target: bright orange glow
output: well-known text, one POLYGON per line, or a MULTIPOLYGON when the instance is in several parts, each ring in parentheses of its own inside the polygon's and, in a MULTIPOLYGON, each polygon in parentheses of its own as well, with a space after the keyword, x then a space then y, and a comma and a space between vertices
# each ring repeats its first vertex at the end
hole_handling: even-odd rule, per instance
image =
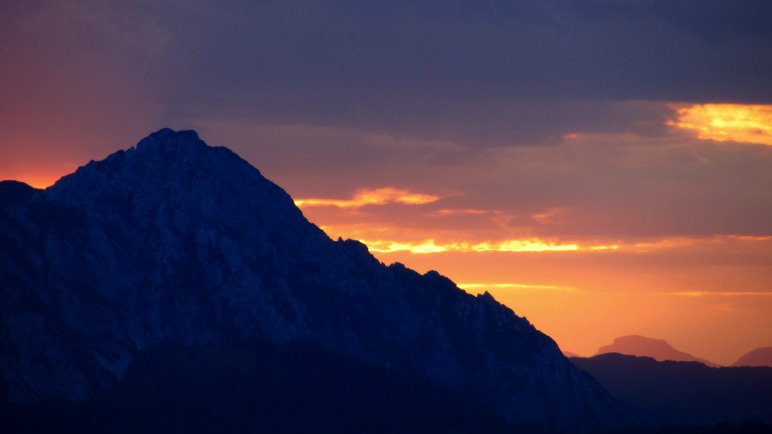
POLYGON ((589 246, 589 250, 594 251, 620 250, 620 245, 616 244, 612 244, 614 245, 603 245, 589 246))
POLYGON ((33 187, 39 189, 44 189, 52 185, 56 182, 56 179, 50 179, 52 180, 44 179, 36 179, 34 178, 32 179, 29 178, 24 182, 33 187))
POLYGON ((454 252, 467 253, 484 253, 488 252, 523 253, 562 252, 580 254, 648 254, 661 251, 683 251, 692 249, 725 248, 731 245, 738 246, 749 246, 753 244, 761 244, 772 240, 772 235, 720 235, 701 237, 650 238, 621 240, 617 239, 565 239, 553 238, 547 239, 536 237, 495 240, 475 239, 474 234, 468 234, 462 237, 458 231, 414 229, 381 224, 365 224, 348 225, 324 225, 320 227, 330 236, 356 239, 367 245, 372 253, 406 252, 416 254, 434 254, 454 252), (432 238, 421 238, 427 234, 432 238))
POLYGON ((522 240, 507 240, 496 242, 482 242, 478 243, 460 242, 454 242, 438 244, 431 239, 418 243, 377 240, 361 240, 371 251, 384 253, 388 252, 407 251, 419 254, 447 252, 451 251, 462 252, 550 252, 573 251, 579 250, 580 246, 576 244, 560 244, 534 238, 522 240))
POLYGON ((554 285, 540 284, 508 283, 458 283, 457 286, 471 293, 480 293, 487 290, 509 289, 512 290, 544 290, 553 291, 574 292, 579 290, 575 287, 554 285))
POLYGON ((678 128, 695 132, 700 139, 722 142, 733 142, 763 144, 772 146, 772 105, 707 104, 698 104, 686 106, 675 106, 677 114, 677 119, 668 121, 668 125, 678 128))
POLYGON ((24 165, 19 167, 8 167, 4 165, 3 157, 5 157, 4 153, 0 150, 0 180, 13 180, 25 183, 37 189, 44 189, 51 186, 63 176, 74 171, 77 166, 66 164, 61 167, 49 165, 38 167, 24 165))
POLYGON ((719 244, 725 241, 736 241, 743 242, 766 241, 772 239, 770 236, 738 236, 731 235, 703 238, 689 238, 659 239, 654 241, 610 244, 586 244, 570 241, 547 241, 537 238, 474 242, 465 241, 447 242, 442 243, 432 239, 417 242, 360 238, 360 241, 367 245, 370 251, 383 253, 403 251, 420 254, 451 252, 611 252, 616 251, 640 253, 647 253, 657 250, 683 248, 699 244, 719 244))
POLYGON ((441 216, 464 215, 483 215, 491 213, 494 213, 494 211, 488 211, 476 209, 440 209, 432 213, 435 215, 441 216))
POLYGON ((20 175, 22 176, 17 176, 7 179, 12 179, 20 181, 25 183, 35 188, 40 189, 44 189, 54 184, 61 176, 29 175, 20 175))
POLYGON ((330 206, 340 208, 357 208, 369 205, 384 205, 390 203, 398 203, 410 205, 421 205, 431 203, 440 199, 442 197, 435 195, 418 193, 414 193, 407 190, 388 187, 373 189, 358 189, 351 199, 334 199, 312 198, 294 200, 297 207, 330 206))

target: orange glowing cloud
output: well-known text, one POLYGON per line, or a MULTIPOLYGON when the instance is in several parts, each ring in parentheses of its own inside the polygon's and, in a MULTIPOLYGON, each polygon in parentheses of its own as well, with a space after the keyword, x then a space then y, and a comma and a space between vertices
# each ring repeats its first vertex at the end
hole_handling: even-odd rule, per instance
POLYGON ((496 211, 492 211, 476 209, 440 209, 433 212, 432 215, 439 216, 445 216, 468 215, 482 215, 496 213, 496 211))
POLYGON ((322 226, 325 231, 336 236, 347 237, 354 235, 374 253, 387 253, 404 252, 418 254, 451 253, 474 253, 497 252, 512 253, 525 252, 529 253, 554 252, 599 253, 624 253, 643 254, 664 250, 680 250, 699 247, 712 246, 716 248, 734 243, 757 243, 772 240, 772 236, 752 236, 726 235, 703 237, 690 237, 663 238, 645 241, 593 240, 588 241, 558 240, 546 240, 538 238, 509 239, 494 241, 485 240, 481 241, 459 240, 439 241, 435 238, 418 240, 387 238, 396 229, 385 227, 345 231, 338 227, 322 226))
POLYGON ((577 288, 569 286, 565 286, 542 284, 509 283, 458 283, 457 286, 471 293, 477 293, 488 290, 495 290, 500 289, 522 291, 530 291, 534 290, 543 291, 578 292, 577 288))
POLYGON ((414 193, 407 190, 388 187, 373 189, 361 189, 357 190, 351 199, 335 199, 315 198, 299 199, 295 200, 296 206, 301 207, 327 206, 341 208, 357 208, 370 205, 383 205, 391 203, 397 203, 411 205, 421 205, 435 202, 441 198, 440 196, 428 194, 414 193))
POLYGON ((461 242, 437 243, 431 239, 420 242, 403 242, 383 240, 361 240, 371 251, 382 253, 405 251, 420 254, 450 252, 556 252, 581 250, 580 246, 576 244, 563 244, 532 238, 534 239, 518 239, 493 242, 486 241, 477 243, 461 242))
POLYGON ((711 140, 721 142, 735 142, 761 144, 772 146, 772 105, 707 104, 699 104, 685 106, 675 105, 677 119, 668 121, 668 125, 677 128, 694 132, 701 140, 711 140))
POLYGON ((695 246, 715 245, 713 246, 724 245, 728 242, 737 242, 744 243, 763 242, 772 240, 772 236, 768 235, 719 235, 707 237, 686 237, 664 238, 651 241, 633 243, 623 246, 624 250, 646 253, 656 250, 668 249, 687 248, 695 246))

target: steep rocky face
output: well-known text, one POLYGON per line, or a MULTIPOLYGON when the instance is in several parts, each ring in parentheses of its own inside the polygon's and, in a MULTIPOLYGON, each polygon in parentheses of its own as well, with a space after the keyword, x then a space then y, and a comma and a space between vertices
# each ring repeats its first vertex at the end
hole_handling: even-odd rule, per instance
POLYGON ((487 294, 473 297, 436 272, 421 275, 397 263, 387 267, 371 256, 363 244, 349 240, 333 241, 303 217, 288 195, 230 150, 206 146, 193 131, 161 130, 142 140, 136 147, 88 164, 45 190, 35 190, 18 183, 0 183, 0 367, 5 400, 25 403, 46 398, 80 399, 99 395, 118 380, 137 353, 162 341, 197 346, 259 337, 281 342, 302 339, 383 366, 410 366, 433 381, 493 405, 513 423, 575 432, 594 429, 636 426, 639 422, 592 379, 565 359, 553 341, 487 294))

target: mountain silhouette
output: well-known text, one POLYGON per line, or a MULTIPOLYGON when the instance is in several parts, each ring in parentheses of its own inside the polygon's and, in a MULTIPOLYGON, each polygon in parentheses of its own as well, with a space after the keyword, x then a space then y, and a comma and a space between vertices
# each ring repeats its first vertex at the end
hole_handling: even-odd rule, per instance
POLYGON ((733 366, 761 366, 772 367, 772 347, 762 347, 753 350, 742 356, 738 360, 731 365, 733 366))
MULTIPOLYGON (((43 191, 15 182, 0 183, 0 365, 2 397, 13 409, 3 414, 24 414, 24 405, 89 405, 114 394, 140 403, 173 388, 172 397, 194 395, 179 402, 214 402, 203 390, 223 391, 209 376, 221 375, 233 384, 252 385, 243 398, 271 404, 271 416, 280 424, 311 417, 311 405, 299 398, 273 399, 254 391, 267 390, 280 395, 301 389, 284 366, 294 366, 298 377, 317 384, 318 397, 327 396, 333 380, 352 370, 351 394, 337 397, 356 411, 384 411, 399 402, 394 391, 368 399, 385 399, 382 407, 363 409, 358 393, 386 383, 366 379, 394 373, 397 384, 423 384, 425 401, 399 411, 416 412, 415 422, 433 398, 448 393, 493 409, 508 425, 544 431, 582 432, 640 426, 639 419, 563 356, 554 342, 486 293, 473 297, 433 270, 422 275, 399 264, 383 265, 370 254, 366 246, 353 240, 333 240, 307 220, 284 191, 227 148, 207 146, 195 132, 163 129, 140 141, 136 146, 80 168, 43 191), (254 369, 265 352, 280 354, 264 371, 254 369), (179 361, 180 369, 166 369, 167 375, 156 375, 151 366, 177 366, 168 360, 179 361), (299 351, 282 349, 302 343, 299 351), (173 384, 159 390, 158 381, 173 384)), ((237 400, 227 411, 236 412, 251 405, 237 400)), ((204 410, 196 407, 178 411, 185 416, 204 410)), ((407 398, 412 388, 400 388, 407 398)))
MULTIPOLYGON (((772 424, 772 368, 762 367, 710 367, 698 362, 657 361, 652 358, 609 353, 587 358, 571 358, 572 362, 578 367, 594 376, 607 390, 650 423, 662 426, 709 426, 719 423, 740 423, 754 420, 772 424)), ((768 425, 764 433, 772 428, 768 425)))
POLYGON ((699 362, 711 367, 718 367, 719 365, 704 359, 698 358, 687 353, 677 350, 664 340, 650 338, 638 335, 629 335, 616 338, 612 344, 599 348, 597 354, 615 353, 638 356, 650 357, 659 361, 665 361, 667 360, 674 361, 699 362))

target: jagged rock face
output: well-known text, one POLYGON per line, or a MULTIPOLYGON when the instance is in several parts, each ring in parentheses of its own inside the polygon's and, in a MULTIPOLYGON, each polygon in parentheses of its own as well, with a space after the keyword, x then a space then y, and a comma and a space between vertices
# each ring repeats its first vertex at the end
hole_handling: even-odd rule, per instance
POLYGON ((5 399, 22 403, 47 398, 81 399, 98 395, 119 379, 134 355, 148 346, 168 341, 204 345, 257 337, 283 342, 295 339, 310 340, 346 354, 384 365, 395 363, 413 366, 435 381, 495 405, 512 422, 573 431, 633 426, 639 422, 593 380, 564 358, 553 341, 487 294, 475 297, 460 290, 451 281, 432 271, 423 276, 398 264, 385 266, 371 256, 364 245, 355 241, 333 241, 303 217, 288 195, 229 149, 208 147, 195 133, 164 129, 142 140, 136 147, 88 164, 44 191, 16 183, 0 183, 0 363, 5 399))

